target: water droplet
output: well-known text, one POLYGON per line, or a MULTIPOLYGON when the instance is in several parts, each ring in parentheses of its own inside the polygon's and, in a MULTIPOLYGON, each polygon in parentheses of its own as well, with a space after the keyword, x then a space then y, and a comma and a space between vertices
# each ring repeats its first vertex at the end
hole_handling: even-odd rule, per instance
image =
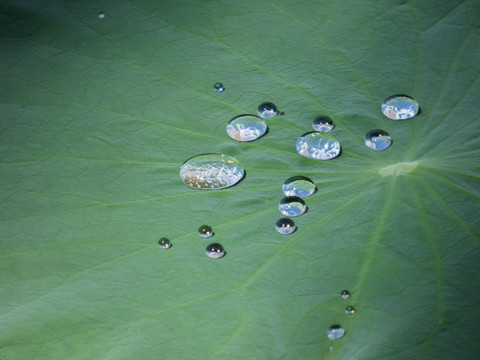
POLYGON ((271 118, 275 117, 278 113, 278 110, 275 104, 268 102, 264 102, 258 106, 257 112, 260 117, 263 118, 271 118))
POLYGON ((277 231, 278 232, 282 234, 288 235, 293 233, 296 229, 296 226, 293 220, 288 218, 280 218, 276 223, 275 227, 277 231))
POLYGON ((98 15, 99 20, 100 19, 104 19, 105 17, 105 13, 104 12, 100 12, 98 15))
POLYGON ((259 117, 255 115, 250 115, 241 115, 231 119, 226 128, 227 134, 233 139, 239 141, 245 142, 249 141, 253 141, 259 138, 265 134, 268 128, 266 122, 259 117))
POLYGON ((341 295, 342 298, 346 299, 350 298, 351 295, 349 291, 347 290, 343 290, 340 295, 341 295))
POLYGON ((340 325, 331 325, 327 331, 327 334, 328 338, 333 340, 341 338, 345 335, 345 331, 343 327, 340 325))
POLYGON ((307 208, 304 201, 300 197, 294 196, 289 196, 282 199, 279 204, 279 210, 284 216, 293 217, 299 216, 305 213, 307 208))
POLYGON ((417 115, 419 110, 419 106, 417 102, 412 98, 406 95, 393 95, 395 96, 388 97, 383 103, 381 107, 383 114, 390 119, 395 120, 401 120, 413 118, 417 115))
POLYGON ((283 185, 282 190, 286 196, 296 196, 301 198, 305 198, 311 195, 315 192, 316 188, 312 180, 304 176, 295 176, 286 180, 283 185))
POLYGON ((379 151, 384 150, 390 147, 392 143, 392 140, 390 136, 386 131, 378 129, 376 129, 367 133, 367 134, 365 138, 365 142, 366 146, 374 150, 379 151))
POLYGON ((217 259, 222 257, 226 254, 222 245, 218 243, 210 243, 206 248, 206 253, 208 257, 217 259))
POLYGON ((315 118, 312 124, 313 129, 318 132, 322 132, 327 133, 333 130, 335 126, 333 122, 329 117, 325 116, 317 116, 319 117, 315 118))
POLYGON ((345 311, 347 315, 348 314, 353 314, 357 311, 356 310, 353 306, 348 306, 345 311))
POLYGON ((341 148, 339 142, 332 135, 324 133, 318 132, 310 132, 303 135, 297 139, 296 146, 297 153, 305 157, 316 160, 327 160, 332 159, 336 157, 340 154, 341 148))
POLYGON ((207 190, 212 189, 222 189, 230 187, 238 183, 244 176, 244 170, 239 161, 232 157, 221 154, 205 154, 198 155, 187 160, 181 167, 180 172, 180 176, 185 185, 191 188, 207 190))
POLYGON ((166 238, 161 238, 158 242, 159 246, 163 249, 168 249, 172 247, 171 241, 166 238))
POLYGON ((216 92, 224 92, 225 90, 225 88, 223 84, 219 82, 218 82, 216 83, 215 83, 213 87, 216 92))
POLYGON ((203 225, 199 227, 198 231, 199 235, 203 238, 208 238, 213 236, 214 235, 212 227, 211 227, 208 225, 203 225))

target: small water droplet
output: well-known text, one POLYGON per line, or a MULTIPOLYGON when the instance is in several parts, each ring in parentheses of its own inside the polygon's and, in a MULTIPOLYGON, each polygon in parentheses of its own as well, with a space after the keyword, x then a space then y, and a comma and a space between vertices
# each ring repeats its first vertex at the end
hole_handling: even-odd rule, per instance
POLYGON ((311 195, 315 192, 316 188, 312 180, 304 176, 295 176, 286 180, 283 185, 282 190, 286 196, 296 196, 301 198, 305 198, 311 195))
POLYGON ((199 227, 198 231, 199 235, 203 238, 209 238, 213 236, 214 235, 212 227, 211 227, 208 225, 203 225, 199 227))
POLYGON ((294 217, 304 214, 307 208, 304 201, 300 197, 294 196, 289 196, 282 199, 279 204, 279 210, 283 216, 294 217))
POLYGON ((180 176, 185 185, 191 188, 196 189, 208 190, 213 189, 222 189, 230 187, 241 181, 244 176, 244 170, 239 161, 232 157, 221 154, 205 154, 198 155, 187 160, 181 167, 180 172, 180 176))
POLYGON ((374 150, 379 151, 384 150, 390 147, 392 143, 392 140, 390 136, 386 131, 378 129, 376 129, 367 133, 367 134, 365 138, 365 142, 366 146, 374 150))
POLYGON ((327 331, 327 334, 328 338, 333 340, 341 338, 345 335, 345 331, 343 327, 340 325, 331 325, 327 331))
POLYGON ((158 242, 159 246, 163 249, 168 249, 172 247, 171 241, 166 238, 161 238, 158 242))
POLYGON ((347 315, 348 314, 353 314, 357 311, 356 310, 353 306, 348 306, 345 311, 347 315))
POLYGON ((276 223, 275 227, 277 231, 278 232, 282 234, 287 235, 291 234, 296 230, 296 226, 293 220, 288 218, 280 218, 276 223))
POLYGON ((218 82, 216 83, 215 83, 213 87, 216 92, 224 92, 225 90, 225 88, 223 84, 219 82, 218 82))
POLYGON ((266 122, 259 117, 255 115, 240 115, 230 120, 226 128, 226 132, 231 138, 235 140, 244 142, 253 141, 259 138, 265 134, 268 128, 266 122))
POLYGON ((98 15, 99 20, 100 19, 104 19, 105 17, 105 13, 104 12, 100 12, 98 15))
POLYGON ((336 138, 329 134, 318 132, 310 132, 303 135, 297 139, 296 145, 296 149, 297 153, 305 157, 316 160, 328 160, 332 159, 336 157, 340 154, 341 148, 339 143, 336 138))
POLYGON ((409 119, 414 117, 418 114, 419 110, 419 106, 417 102, 412 98, 406 95, 395 95, 387 98, 382 104, 381 109, 383 114, 390 119, 395 120, 400 120, 409 119))
POLYGON ((206 253, 208 257, 218 259, 224 256, 226 254, 222 245, 218 243, 210 243, 206 248, 206 253))
POLYGON ((278 110, 275 104, 268 102, 264 102, 258 106, 257 112, 260 117, 263 118, 271 118, 275 117, 278 113, 278 110))
POLYGON ((327 133, 333 130, 335 126, 333 122, 329 117, 325 116, 317 116, 319 117, 315 118, 312 124, 313 129, 318 132, 322 132, 327 133))
POLYGON ((347 290, 343 290, 340 295, 341 295, 342 298, 346 299, 350 298, 351 295, 349 291, 347 290))

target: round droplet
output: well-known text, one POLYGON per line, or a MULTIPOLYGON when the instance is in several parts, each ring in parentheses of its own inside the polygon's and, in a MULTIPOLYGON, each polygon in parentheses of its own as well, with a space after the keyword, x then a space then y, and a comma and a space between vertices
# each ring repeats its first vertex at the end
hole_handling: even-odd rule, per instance
POLYGON ((213 87, 216 92, 224 92, 225 90, 225 88, 223 84, 219 82, 218 82, 216 83, 215 83, 213 87))
POLYGON ((413 118, 417 115, 419 110, 419 106, 417 102, 412 98, 408 96, 404 95, 393 95, 395 96, 388 97, 383 103, 381 107, 383 114, 390 119, 395 120, 401 120, 413 118))
POLYGON ((376 129, 367 133, 367 134, 365 138, 365 142, 366 146, 374 150, 379 151, 384 150, 390 147, 392 143, 392 140, 390 136, 386 131, 378 129, 376 129))
POLYGON ((211 227, 208 225, 203 225, 199 227, 198 231, 199 235, 203 238, 208 238, 213 236, 214 235, 212 227, 211 227))
POLYGON ((340 325, 331 325, 327 331, 327 334, 328 338, 333 340, 341 338, 345 335, 345 331, 343 327, 340 325))
POLYGON ((282 234, 287 235, 291 234, 296 230, 296 226, 293 220, 288 218, 280 218, 276 223, 275 227, 277 231, 278 232, 282 234))
POLYGON ((314 193, 316 189, 316 187, 312 180, 304 176, 295 176, 286 180, 282 188, 283 191, 286 196, 296 196, 302 198, 308 197, 314 193))
POLYGON ((222 257, 226 254, 222 245, 217 243, 210 243, 206 248, 206 253, 208 257, 217 259, 222 257))
POLYGON ((333 122, 329 117, 325 116, 319 116, 313 120, 312 126, 315 131, 320 132, 327 133, 333 130, 335 126, 333 122))
POLYGON ((264 102, 258 106, 257 112, 260 117, 263 118, 271 118, 275 117, 278 113, 278 110, 275 104, 268 102, 264 102))
POLYGON ((100 12, 98 15, 99 20, 100 19, 104 19, 105 17, 105 13, 104 12, 100 12))
POLYGON ((166 238, 161 238, 158 242, 160 248, 164 249, 168 249, 172 247, 171 241, 166 238))
POLYGON ((345 311, 347 315, 348 314, 353 314, 357 311, 356 310, 353 306, 348 306, 345 311))
POLYGON ((253 141, 259 138, 265 134, 268 128, 266 122, 259 117, 255 115, 241 115, 231 119, 226 128, 226 132, 231 138, 235 140, 244 142, 253 141))
POLYGON ((351 295, 349 291, 347 290, 343 290, 340 295, 341 295, 342 298, 346 299, 350 298, 351 295))
POLYGON ((205 154, 193 157, 187 160, 181 167, 180 172, 180 176, 185 185, 191 188, 207 190, 214 189, 222 189, 230 187, 238 183, 244 176, 244 170, 239 161, 232 157, 221 154, 205 154))
POLYGON ((283 216, 294 217, 304 214, 307 208, 304 201, 300 197, 294 196, 289 196, 282 199, 279 204, 279 210, 283 216))
POLYGON ((339 143, 336 138, 329 134, 318 132, 310 132, 303 135, 297 139, 296 145, 296 149, 297 153, 305 157, 316 160, 328 160, 332 159, 336 157, 340 154, 341 148, 339 143))

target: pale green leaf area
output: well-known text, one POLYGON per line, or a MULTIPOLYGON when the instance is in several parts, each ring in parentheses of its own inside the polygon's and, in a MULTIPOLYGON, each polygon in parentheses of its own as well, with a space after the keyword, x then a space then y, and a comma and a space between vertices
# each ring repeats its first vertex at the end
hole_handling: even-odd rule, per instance
POLYGON ((199 0, 141 1, 24 1, 4 1, 0 6, 0 350, 0 360, 183 359, 315 359, 382 360, 413 359, 475 359, 480 355, 480 208, 479 43, 480 3, 474 0, 256 1, 199 0), (247 176, 236 186, 223 190, 204 191, 187 188, 179 177, 179 168, 187 158, 204 153, 225 153, 241 161, 247 176), (309 212, 295 219, 298 229, 293 235, 283 236, 274 230, 284 180, 297 174, 312 178, 318 191, 306 200, 309 212), (317 162, 297 155, 294 141, 308 130, 317 115, 329 115, 337 125, 333 133, 343 147, 339 158, 317 162), (235 115, 253 113, 262 101, 274 102, 284 114, 268 121, 269 134, 251 143, 236 142, 226 135, 225 126, 235 115), (411 120, 391 121, 379 109, 385 97, 404 93, 418 100, 422 112, 411 120), (365 133, 380 128, 392 135, 392 148, 377 152, 364 146, 365 133), (217 260, 206 257, 204 248, 213 241, 223 244, 228 255, 217 260), (328 340, 326 331, 333 323, 342 325, 347 333, 339 340, 328 340), (204 223, 213 227, 215 234, 211 240, 199 238, 197 228, 204 223), (157 243, 160 237, 169 237, 174 247, 163 251, 157 243), (219 81, 226 85, 223 93, 214 92, 213 84, 219 81), (339 297, 344 288, 352 293, 350 300, 339 297), (344 313, 349 304, 358 310, 352 316, 344 313))

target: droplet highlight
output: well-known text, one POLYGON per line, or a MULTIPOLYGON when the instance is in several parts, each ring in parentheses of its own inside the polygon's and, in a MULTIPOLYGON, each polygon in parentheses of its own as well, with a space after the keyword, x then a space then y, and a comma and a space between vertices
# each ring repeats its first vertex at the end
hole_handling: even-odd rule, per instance
POLYGON ((312 180, 307 177, 303 176, 295 176, 286 180, 281 188, 286 196, 296 196, 300 198, 305 198, 311 195, 316 191, 316 187, 312 180))
POLYGON ((296 146, 296 150, 298 154, 311 159, 318 160, 329 160, 334 158, 339 155, 341 150, 340 143, 330 134, 318 132, 310 132, 303 135, 297 139, 296 146))
POLYGON ((348 306, 345 311, 347 315, 348 314, 353 314, 357 311, 356 310, 353 306, 348 306))
POLYGON ((333 130, 335 126, 333 122, 329 117, 325 116, 319 116, 314 119, 314 120, 312 124, 313 129, 318 132, 328 133, 329 132, 333 130))
POLYGON ((207 256, 211 258, 218 259, 224 256, 225 255, 225 251, 222 245, 218 243, 210 243, 206 248, 206 252, 207 256))
POLYGON ((219 82, 218 82, 214 84, 213 88, 215 91, 220 93, 225 91, 225 88, 223 84, 219 82))
POLYGON ((372 149, 377 151, 381 151, 386 149, 390 147, 392 143, 392 140, 390 136, 385 130, 376 129, 367 133, 365 138, 365 142, 366 146, 372 149))
POLYGON ((351 297, 351 295, 349 291, 347 290, 343 290, 340 295, 341 295, 342 298, 347 299, 351 297))
POLYGON ((222 154, 202 154, 189 159, 180 167, 180 176, 184 184, 192 189, 207 190, 228 188, 235 185, 243 179, 245 173, 243 167, 239 161, 233 157, 222 154))
POLYGON ((418 113, 420 108, 416 100, 406 95, 395 95, 387 98, 382 104, 381 109, 383 114, 388 118, 394 120, 402 120, 409 119, 415 117, 418 113))
POLYGON ((245 142, 253 141, 263 136, 266 132, 268 128, 267 124, 263 119, 258 116, 254 115, 240 115, 230 120, 226 128, 227 134, 233 139, 238 141, 245 142))
POLYGON ((289 196, 282 199, 279 204, 279 210, 283 216, 294 217, 304 214, 307 208, 302 198, 295 196, 289 196))
POLYGON ((340 325, 333 325, 329 327, 327 331, 327 335, 329 339, 334 340, 342 338, 345 334, 345 332, 344 328, 340 325))
POLYGON ((105 14, 104 12, 99 12, 98 17, 100 19, 104 19, 106 15, 105 14))
POLYGON ((165 249, 169 249, 173 246, 172 245, 169 239, 165 238, 161 238, 158 242, 160 248, 165 249))
POLYGON ((208 225, 203 225, 199 227, 198 232, 201 238, 209 238, 213 236, 214 234, 212 227, 208 225))
POLYGON ((258 106, 257 112, 259 117, 263 118, 267 118, 267 119, 275 117, 278 113, 278 109, 277 109, 276 105, 270 102, 264 102, 258 106))
POLYGON ((277 221, 275 225, 276 231, 280 233, 280 234, 287 235, 291 234, 296 231, 296 226, 293 220, 288 218, 282 218, 277 221))

